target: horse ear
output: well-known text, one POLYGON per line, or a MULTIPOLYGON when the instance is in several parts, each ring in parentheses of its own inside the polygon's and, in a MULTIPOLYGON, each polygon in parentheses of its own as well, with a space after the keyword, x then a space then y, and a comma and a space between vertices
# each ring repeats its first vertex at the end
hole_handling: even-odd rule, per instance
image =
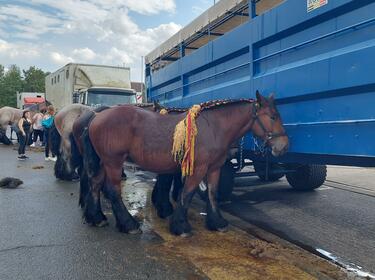
POLYGON ((261 105, 263 103, 264 103, 265 100, 263 96, 262 96, 258 90, 256 92, 256 99, 257 103, 261 105))

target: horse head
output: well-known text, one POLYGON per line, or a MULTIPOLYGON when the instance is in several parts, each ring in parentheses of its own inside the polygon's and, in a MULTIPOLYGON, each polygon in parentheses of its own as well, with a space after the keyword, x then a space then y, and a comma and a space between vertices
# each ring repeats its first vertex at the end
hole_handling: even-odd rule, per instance
POLYGON ((263 96, 257 90, 256 95, 256 102, 254 103, 253 118, 253 133, 259 138, 263 140, 263 146, 267 146, 271 148, 273 156, 279 156, 285 153, 289 146, 289 140, 284 128, 282 122, 280 115, 275 105, 273 93, 268 98, 263 96))

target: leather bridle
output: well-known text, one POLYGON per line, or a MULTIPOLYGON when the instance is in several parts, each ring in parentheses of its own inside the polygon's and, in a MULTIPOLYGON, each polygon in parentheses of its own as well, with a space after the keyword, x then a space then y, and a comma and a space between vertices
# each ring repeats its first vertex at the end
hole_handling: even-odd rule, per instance
POLYGON ((274 133, 272 132, 274 123, 276 119, 280 118, 279 114, 277 111, 275 114, 271 115, 267 113, 258 114, 258 109, 261 105, 257 102, 253 103, 252 113, 253 119, 252 117, 252 122, 250 128, 251 130, 256 122, 260 127, 262 129, 263 135, 260 137, 263 141, 262 146, 261 144, 260 150, 263 150, 266 145, 273 139, 284 136, 286 136, 286 132, 278 133, 274 133), (271 126, 272 130, 268 131, 259 117, 262 115, 268 115, 270 118, 272 122, 271 126))

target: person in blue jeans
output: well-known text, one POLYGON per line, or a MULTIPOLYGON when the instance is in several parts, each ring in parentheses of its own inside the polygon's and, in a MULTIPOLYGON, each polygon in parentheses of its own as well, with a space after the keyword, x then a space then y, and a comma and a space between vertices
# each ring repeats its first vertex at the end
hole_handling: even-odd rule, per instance
POLYGON ((18 123, 19 132, 18 134, 19 140, 18 159, 20 160, 24 160, 28 158, 25 154, 26 145, 27 145, 30 135, 32 122, 30 118, 30 112, 26 110, 23 113, 21 118, 18 123))
POLYGON ((53 124, 55 112, 54 108, 51 104, 47 109, 47 112, 43 118, 42 124, 44 128, 45 136, 45 159, 46 161, 50 160, 52 161, 56 161, 56 156, 51 152, 51 157, 49 156, 50 152, 50 146, 51 148, 50 141, 50 131, 53 124))

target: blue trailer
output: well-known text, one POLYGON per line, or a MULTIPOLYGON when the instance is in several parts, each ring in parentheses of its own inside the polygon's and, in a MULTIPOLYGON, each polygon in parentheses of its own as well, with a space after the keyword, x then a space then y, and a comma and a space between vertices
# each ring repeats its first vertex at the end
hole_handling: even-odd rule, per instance
POLYGON ((184 107, 214 99, 254 98, 256 90, 266 95, 275 93, 277 104, 290 139, 290 149, 286 155, 278 159, 258 153, 256 142, 249 133, 228 159, 236 158, 239 166, 243 158, 252 159, 256 171, 261 178, 275 180, 286 173, 289 184, 298 189, 315 189, 324 183, 327 164, 375 167, 375 0, 248 0, 242 1, 222 0, 146 57, 146 75, 147 97, 149 101, 157 101, 169 107, 184 107))

